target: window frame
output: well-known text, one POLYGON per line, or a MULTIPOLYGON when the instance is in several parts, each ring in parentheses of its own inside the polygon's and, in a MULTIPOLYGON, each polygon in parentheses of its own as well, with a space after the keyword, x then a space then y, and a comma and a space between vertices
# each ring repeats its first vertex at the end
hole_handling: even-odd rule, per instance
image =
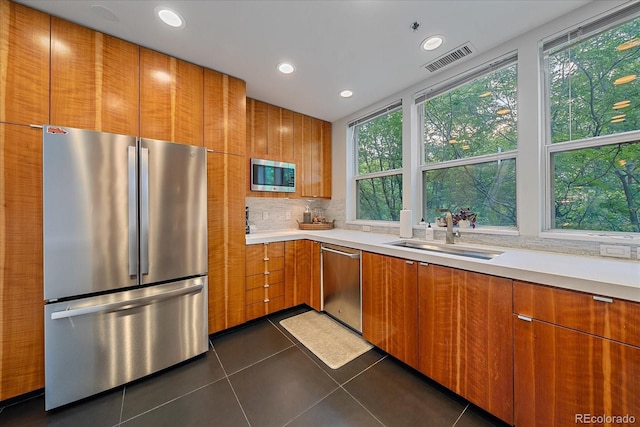
POLYGON ((553 143, 551 135, 551 90, 547 63, 550 52, 557 53, 560 46, 580 43, 580 38, 586 39, 624 24, 640 17, 640 4, 635 4, 576 28, 569 29, 561 35, 541 41, 539 45, 540 77, 540 83, 542 89, 539 102, 541 110, 542 124, 541 139, 540 143, 543 163, 541 179, 544 195, 541 207, 542 220, 540 236, 544 237, 555 238, 559 236, 563 238, 573 238, 579 240, 590 240, 594 238, 636 238, 640 233, 623 231, 571 229, 554 228, 554 168, 553 155, 577 150, 610 146, 622 143, 629 143, 640 140, 640 130, 558 142, 553 143))
MULTIPOLYGON (((360 197, 358 191, 358 182, 362 181, 384 177, 388 177, 400 175, 403 178, 406 165, 402 161, 402 167, 398 168, 364 174, 359 174, 359 148, 357 136, 357 127, 361 125, 386 115, 398 112, 403 115, 402 119, 404 122, 403 107, 403 100, 399 99, 362 117, 352 121, 347 124, 347 128, 349 132, 349 137, 352 153, 352 184, 354 199, 354 220, 362 222, 387 223, 394 220, 358 218, 360 210, 360 197)), ((400 142, 402 150, 404 143, 402 133, 400 142)))
MULTIPOLYGON (((421 92, 415 97, 414 104, 417 120, 417 129, 420 158, 418 165, 417 175, 420 191, 420 216, 425 217, 428 208, 425 198, 424 173, 429 171, 443 169, 494 162, 513 159, 516 170, 516 192, 515 196, 516 206, 516 213, 519 208, 517 203, 518 197, 517 173, 519 136, 515 136, 518 142, 514 149, 497 153, 484 154, 475 156, 437 162, 425 162, 425 145, 423 137, 425 130, 424 103, 433 98, 448 92, 489 74, 516 65, 516 100, 518 95, 518 52, 510 52, 496 59, 473 68, 464 73, 421 92)), ((518 229, 519 214, 517 213, 515 226, 503 226, 483 225, 479 226, 480 230, 476 229, 473 231, 490 230, 494 232, 502 230, 509 232, 518 229)), ((518 122, 516 122, 516 132, 518 132, 518 122)))

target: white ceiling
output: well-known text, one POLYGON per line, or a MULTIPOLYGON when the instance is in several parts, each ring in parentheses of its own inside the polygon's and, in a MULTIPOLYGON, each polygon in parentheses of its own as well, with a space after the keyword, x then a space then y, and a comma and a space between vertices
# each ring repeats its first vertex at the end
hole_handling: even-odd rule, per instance
POLYGON ((434 75, 421 66, 469 41, 481 53, 583 5, 592 0, 475 0, 381 1, 243 0, 237 1, 143 0, 17 0, 18 2, 97 30, 242 79, 247 82, 247 96, 328 121, 340 119, 434 75), (170 7, 185 17, 187 24, 182 30, 163 25, 153 14, 158 5, 170 7), (433 33, 445 35, 445 44, 429 54, 419 48, 420 42, 433 33), (296 66, 295 73, 287 76, 276 72, 276 64, 287 60, 296 66), (112 12, 116 20, 103 19, 91 5, 100 5, 112 12), (338 95, 344 89, 353 90, 354 96, 345 100, 338 95), (410 27, 415 20, 422 24, 415 33, 410 27))

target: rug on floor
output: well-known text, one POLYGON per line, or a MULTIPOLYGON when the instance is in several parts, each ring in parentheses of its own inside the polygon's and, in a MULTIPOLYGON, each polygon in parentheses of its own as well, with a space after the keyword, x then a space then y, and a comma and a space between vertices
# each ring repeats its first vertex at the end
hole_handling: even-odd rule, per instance
POLYGON ((280 321, 281 325, 328 366, 333 369, 338 369, 367 351, 373 347, 359 335, 326 315, 312 310, 280 321))

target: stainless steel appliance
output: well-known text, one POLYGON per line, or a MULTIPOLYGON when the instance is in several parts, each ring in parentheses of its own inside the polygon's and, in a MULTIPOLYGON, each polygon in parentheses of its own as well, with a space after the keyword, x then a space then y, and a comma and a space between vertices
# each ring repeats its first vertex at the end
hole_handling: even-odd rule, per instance
POLYGON ((207 308, 207 208, 206 149, 149 139, 46 125, 43 130, 44 268, 45 328, 45 409, 51 409, 134 380, 208 351, 207 308))
POLYGON ((322 244, 321 249, 322 293, 322 310, 359 332, 362 332, 361 280, 361 252, 355 249, 329 244, 322 244))
POLYGON ((296 192, 296 166, 294 163, 280 162, 270 160, 251 158, 251 181, 250 190, 255 191, 288 192, 296 192))

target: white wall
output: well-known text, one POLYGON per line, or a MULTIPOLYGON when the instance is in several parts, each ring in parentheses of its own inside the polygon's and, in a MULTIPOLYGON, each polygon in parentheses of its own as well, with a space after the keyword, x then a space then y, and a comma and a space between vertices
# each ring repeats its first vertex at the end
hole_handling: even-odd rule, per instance
MULTIPOLYGON (((417 129, 415 121, 414 95, 428 88, 452 78, 465 71, 514 51, 518 51, 518 130, 519 140, 517 166, 518 222, 519 231, 485 234, 480 232, 464 233, 462 241, 521 247, 539 247, 556 251, 594 255, 599 255, 598 245, 604 240, 578 236, 574 238, 548 233, 542 238, 543 174, 543 165, 541 152, 542 125, 540 99, 540 70, 539 47, 541 40, 545 40, 607 13, 629 2, 613 0, 609 1, 596 1, 510 41, 487 53, 470 58, 461 64, 442 71, 418 84, 386 98, 367 108, 333 123, 332 148, 333 166, 332 200, 327 210, 336 215, 345 214, 338 222, 352 229, 362 229, 362 225, 375 226, 380 231, 393 233, 398 224, 356 221, 352 195, 347 200, 347 195, 354 190, 348 174, 351 147, 347 139, 347 123, 402 98, 405 119, 403 128, 404 158, 413 165, 404 175, 404 195, 403 206, 420 213, 420 175, 418 171, 417 129)), ((443 238, 437 229, 436 238, 443 238)), ((417 227, 415 233, 419 235, 420 231, 417 227)))

